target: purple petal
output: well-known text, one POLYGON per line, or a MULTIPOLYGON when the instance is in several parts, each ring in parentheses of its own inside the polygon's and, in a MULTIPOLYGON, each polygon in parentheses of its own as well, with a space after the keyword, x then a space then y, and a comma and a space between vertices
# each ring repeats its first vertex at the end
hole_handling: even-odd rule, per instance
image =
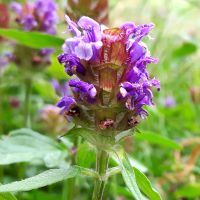
POLYGON ((92 58, 93 54, 92 45, 88 43, 83 42, 81 41, 75 48, 75 54, 78 58, 86 60, 90 60, 92 58))
POLYGON ((70 32, 74 34, 74 35, 78 37, 81 36, 81 33, 78 29, 78 28, 77 24, 70 19, 67 15, 65 15, 65 19, 69 27, 70 32))
POLYGON ((127 37, 128 36, 135 31, 136 25, 132 22, 127 22, 123 24, 119 27, 122 29, 125 29, 126 33, 127 37))
POLYGON ((82 16, 78 22, 78 24, 82 29, 87 30, 92 30, 92 29, 96 30, 100 30, 100 25, 94 20, 86 16, 83 16, 83 18, 82 16))
POLYGON ((73 108, 76 104, 76 102, 74 98, 72 97, 64 96, 57 104, 57 105, 59 108, 63 108, 62 112, 63 110, 63 112, 65 111, 69 112, 68 111, 73 108))

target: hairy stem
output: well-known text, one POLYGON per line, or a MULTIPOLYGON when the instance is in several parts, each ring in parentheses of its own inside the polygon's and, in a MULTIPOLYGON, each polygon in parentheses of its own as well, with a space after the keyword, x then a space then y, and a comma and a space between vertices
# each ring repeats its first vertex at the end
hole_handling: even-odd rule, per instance
POLYGON ((106 183, 106 180, 103 179, 103 176, 104 178, 108 167, 109 156, 108 153, 102 150, 97 150, 96 165, 96 170, 99 174, 101 178, 102 179, 96 179, 95 182, 94 189, 93 193, 92 200, 102 200, 103 198, 104 191, 106 183))

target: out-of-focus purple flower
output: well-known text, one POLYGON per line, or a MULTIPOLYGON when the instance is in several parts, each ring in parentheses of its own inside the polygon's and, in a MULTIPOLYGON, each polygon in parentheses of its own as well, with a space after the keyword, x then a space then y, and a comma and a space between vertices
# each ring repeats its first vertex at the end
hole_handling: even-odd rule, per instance
POLYGON ((10 7, 16 14, 17 15, 16 20, 21 27, 26 31, 31 31, 35 30, 45 32, 49 34, 55 34, 56 32, 56 24, 58 20, 57 13, 56 15, 56 10, 57 8, 55 3, 54 0, 38 0, 34 3, 24 3, 26 4, 22 5, 19 3, 15 2, 11 3, 10 7))
POLYGON ((163 101, 163 105, 168 108, 173 107, 177 106, 176 105, 176 101, 173 96, 167 96, 163 101))
MULTIPOLYGON (((149 106, 153 105, 153 93, 151 88, 155 87, 159 92, 160 88, 160 82, 154 78, 151 79, 146 68, 148 64, 156 64, 158 59, 152 57, 146 44, 141 41, 143 37, 147 36, 154 26, 153 24, 136 25, 130 22, 124 24, 119 27, 113 28, 108 28, 99 24, 92 19, 84 16, 79 19, 78 23, 73 22, 67 15, 66 20, 69 27, 69 31, 75 36, 66 40, 63 46, 63 52, 58 58, 59 62, 64 64, 66 73, 71 76, 75 75, 80 79, 73 79, 69 81, 69 85, 72 89, 75 99, 77 103, 76 108, 79 112, 85 114, 79 116, 89 117, 97 129, 111 129, 121 131, 133 127, 141 121, 148 113, 144 110, 144 106, 149 106)), ((68 111, 70 106, 66 106, 68 111)), ((80 120, 84 121, 84 117, 80 120)))
MULTIPOLYGON (((26 31, 36 31, 43 32, 49 34, 55 34, 56 32, 56 25, 58 21, 57 11, 57 7, 55 1, 53 0, 37 0, 34 2, 30 2, 26 1, 26 3, 22 4, 15 2, 14 2, 10 4, 10 8, 16 13, 16 22, 19 24, 20 28, 26 31)), ((33 72, 34 70, 38 71, 45 67, 46 66, 50 65, 51 61, 50 60, 50 56, 54 51, 54 49, 48 48, 46 48, 39 50, 32 49, 27 47, 23 47, 22 45, 16 45, 14 53, 16 57, 15 62, 18 66, 31 69, 33 72), (29 51, 29 55, 24 59, 24 54, 28 51, 29 51)))
POLYGON ((60 116, 60 111, 61 109, 54 105, 46 105, 40 110, 39 115, 39 121, 43 123, 41 124, 44 124, 44 127, 47 133, 56 135, 61 135, 65 133, 66 133, 67 129, 67 125, 66 120, 61 114, 60 116))
POLYGON ((63 96, 70 94, 69 93, 67 86, 67 83, 60 83, 56 80, 54 79, 50 81, 52 82, 51 83, 53 87, 54 88, 58 95, 63 96))
POLYGON ((0 69, 2 69, 6 67, 12 59, 13 57, 14 56, 10 53, 6 53, 1 55, 0 56, 0 69))

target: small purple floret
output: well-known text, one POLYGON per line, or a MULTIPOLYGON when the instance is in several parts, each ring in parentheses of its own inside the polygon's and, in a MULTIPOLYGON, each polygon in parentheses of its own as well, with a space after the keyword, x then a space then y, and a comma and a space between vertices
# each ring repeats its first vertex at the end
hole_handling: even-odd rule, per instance
POLYGON ((72 97, 64 96, 57 104, 57 105, 59 108, 63 108, 62 109, 61 113, 68 112, 75 106, 76 106, 76 102, 74 98, 72 97))
POLYGON ((74 92, 77 93, 82 101, 87 101, 91 103, 92 103, 96 100, 95 99, 97 93, 96 89, 93 84, 90 84, 79 80, 73 79, 69 81, 69 86, 72 87, 74 92))
POLYGON ((72 76, 74 74, 80 74, 85 75, 86 71, 82 64, 81 63, 79 58, 74 55, 70 54, 64 54, 66 53, 62 54, 58 56, 58 60, 60 63, 64 63, 65 65, 65 70, 68 75, 72 76))

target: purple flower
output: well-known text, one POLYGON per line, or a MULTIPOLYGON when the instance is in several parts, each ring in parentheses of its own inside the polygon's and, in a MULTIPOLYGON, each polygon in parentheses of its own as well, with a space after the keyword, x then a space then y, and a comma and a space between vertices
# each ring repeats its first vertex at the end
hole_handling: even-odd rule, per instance
POLYGON ((168 96, 162 101, 164 102, 162 102, 164 106, 168 108, 175 107, 176 105, 176 101, 173 96, 168 96))
POLYGON ((18 14, 21 14, 22 10, 23 9, 21 4, 16 2, 12 2, 10 5, 10 8, 18 14))
POLYGON ((82 64, 81 63, 80 58, 76 57, 75 55, 69 54, 63 53, 65 54, 61 54, 58 58, 58 61, 61 63, 65 63, 65 70, 68 75, 72 76, 74 74, 80 74, 85 75, 86 71, 86 70, 82 64))
POLYGON ((24 3, 26 4, 22 5, 19 3, 15 2, 11 3, 10 7, 16 14, 17 15, 16 20, 21 27, 26 31, 31 31, 36 30, 48 33, 49 34, 55 34, 56 32, 55 30, 58 19, 56 12, 57 7, 54 1, 54 0, 38 0, 34 3, 24 3))
POLYGON ((101 34, 101 26, 96 22, 88 17, 83 16, 78 22, 77 24, 71 20, 68 16, 64 16, 68 24, 70 32, 76 36, 74 37, 66 40, 64 46, 63 44, 63 49, 64 53, 71 53, 78 57, 79 58, 85 60, 95 59, 96 58, 96 54, 98 54, 98 50, 102 47, 101 34))
MULTIPOLYGON (((30 1, 30 2, 26 1, 26 3, 22 4, 14 2, 10 4, 10 8, 16 13, 16 21, 19 25, 19 27, 25 31, 36 31, 43 32, 48 34, 52 34, 52 35, 56 33, 56 25, 58 21, 58 17, 56 12, 57 8, 56 4, 54 0, 36 0, 34 3, 30 1)), ((28 66, 32 69, 32 71, 36 70, 37 71, 51 64, 50 57, 50 56, 54 51, 54 49, 48 48, 44 48, 40 50, 26 49, 29 47, 23 47, 19 45, 16 45, 15 50, 15 55, 16 59, 15 61, 17 65, 21 67, 23 66, 27 68, 28 68, 28 66), (25 50, 30 51, 26 61, 24 61, 24 56, 22 51, 22 47, 24 52, 27 51, 25 50), (29 63, 27 67, 27 62, 29 62, 29 63)))
POLYGON ((0 72, 1 70, 1 69, 5 68, 13 58, 13 54, 9 53, 5 53, 5 54, 0 55, 0 72))
POLYGON ((95 101, 95 97, 97 93, 96 89, 93 84, 91 84, 81 81, 73 79, 69 81, 69 86, 72 87, 73 91, 77 96, 78 94, 78 99, 82 101, 84 101, 92 103, 95 101))
POLYGON ((52 54, 53 52, 54 54, 54 49, 50 48, 45 48, 40 50, 40 54, 43 56, 48 56, 52 54))
POLYGON ((62 110, 61 112, 64 113, 69 113, 71 109, 72 110, 76 105, 76 102, 74 98, 72 97, 64 96, 57 104, 58 107, 63 109, 62 110))
POLYGON ((70 94, 69 93, 67 86, 67 84, 66 83, 62 84, 58 82, 58 81, 54 79, 55 80, 52 80, 50 81, 53 87, 57 93, 57 94, 61 96, 66 95, 70 94))
POLYGON ((153 96, 152 87, 155 87, 159 92, 160 88, 160 82, 155 79, 151 79, 147 69, 147 64, 156 64, 158 59, 152 57, 146 44, 141 41, 143 37, 147 36, 154 26, 153 24, 135 25, 132 21, 115 28, 108 28, 99 24, 92 19, 84 16, 75 24, 67 15, 65 18, 68 24, 69 30, 74 36, 66 40, 63 46, 63 53, 58 58, 59 62, 64 64, 66 73, 71 76, 75 75, 80 79, 73 79, 68 82, 73 92, 74 98, 76 100, 80 115, 79 116, 81 126, 87 123, 88 117, 91 122, 91 128, 100 129, 100 130, 111 129, 116 132, 125 130, 133 127, 149 114, 144 110, 144 106, 153 106, 153 96))

